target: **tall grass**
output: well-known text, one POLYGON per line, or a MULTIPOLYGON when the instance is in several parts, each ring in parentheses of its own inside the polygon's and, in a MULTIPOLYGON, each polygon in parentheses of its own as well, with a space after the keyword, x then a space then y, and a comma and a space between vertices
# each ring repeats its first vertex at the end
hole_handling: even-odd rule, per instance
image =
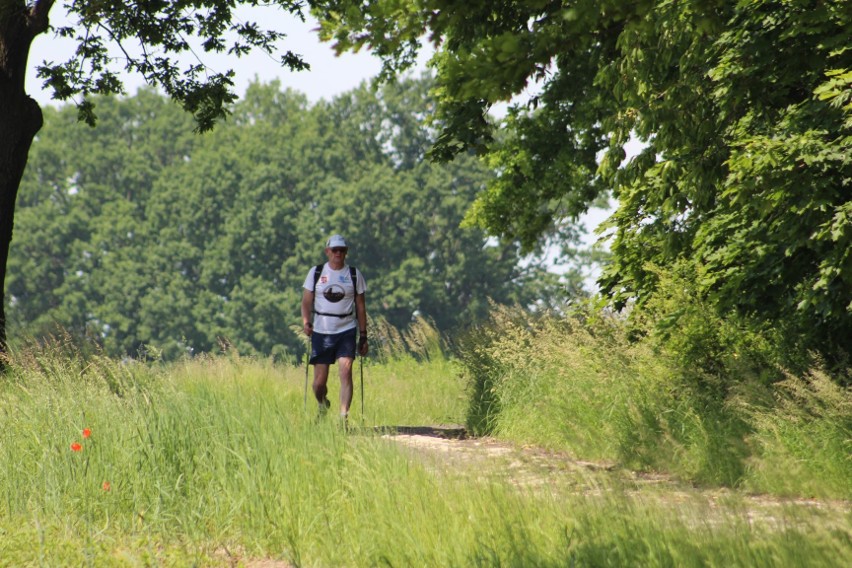
POLYGON ((768 491, 782 495, 824 495, 848 498, 852 495, 852 397, 848 388, 841 387, 821 370, 815 370, 802 377, 791 375, 771 388, 762 390, 763 397, 771 396, 770 401, 762 400, 757 396, 739 396, 737 408, 744 413, 752 428, 747 441, 754 450, 744 485, 755 491, 768 491))
POLYGON ((525 490, 472 475, 426 467, 421 459, 381 435, 384 426, 461 420, 464 386, 451 376, 446 360, 416 364, 405 358, 369 367, 367 417, 355 416, 349 434, 334 420, 317 421, 314 407, 303 408, 304 369, 234 355, 190 360, 166 367, 121 364, 104 358, 83 357, 64 347, 13 360, 9 377, 0 387, 0 426, 3 464, 0 469, 0 566, 58 565, 228 565, 277 560, 296 566, 556 566, 589 565, 694 566, 828 566, 852 562, 848 538, 831 532, 815 519, 792 518, 783 530, 752 523, 735 509, 712 514, 700 503, 682 503, 676 508, 664 508, 635 499, 617 487, 606 488, 608 497, 560 486, 525 490), (417 398, 421 404, 400 404, 407 397, 417 398))
POLYGON ((818 496, 848 499, 852 496, 852 408, 850 392, 817 370, 805 377, 792 377, 780 383, 767 383, 762 376, 718 376, 687 364, 679 351, 673 355, 649 341, 628 341, 628 328, 616 318, 553 317, 537 316, 518 310, 495 308, 491 322, 463 341, 459 353, 472 394, 467 423, 476 431, 572 452, 579 457, 611 461, 631 468, 669 472, 696 483, 708 485, 744 486, 754 491, 786 495, 818 496))

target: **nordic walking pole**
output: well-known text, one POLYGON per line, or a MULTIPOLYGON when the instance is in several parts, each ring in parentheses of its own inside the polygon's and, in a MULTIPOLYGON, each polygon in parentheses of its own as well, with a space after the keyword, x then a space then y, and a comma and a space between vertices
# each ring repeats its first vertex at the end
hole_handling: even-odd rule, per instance
POLYGON ((306 352, 305 356, 306 360, 305 376, 304 397, 304 410, 307 411, 307 394, 308 382, 309 358, 309 354, 306 352))
POLYGON ((364 358, 362 355, 360 358, 360 364, 361 386, 361 395, 360 399, 361 403, 361 413, 362 421, 364 418, 364 372, 363 367, 364 363, 363 362, 364 358))

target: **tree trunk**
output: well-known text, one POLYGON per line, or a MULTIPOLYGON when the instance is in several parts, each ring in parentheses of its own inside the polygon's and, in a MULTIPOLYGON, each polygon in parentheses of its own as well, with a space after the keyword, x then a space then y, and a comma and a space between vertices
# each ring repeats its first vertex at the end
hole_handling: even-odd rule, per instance
POLYGON ((47 12, 53 2, 49 0, 27 8, 24 2, 7 5, 0 14, 0 297, 0 371, 4 366, 7 349, 5 302, 5 280, 8 256, 13 234, 14 211, 18 191, 33 139, 44 122, 39 104, 25 93, 25 81, 28 55, 33 37, 47 29, 47 12))
POLYGON ((6 320, 5 313, 5 279, 8 256, 13 233, 14 211, 18 190, 27 161, 29 149, 36 133, 42 125, 42 114, 38 104, 30 97, 14 97, 0 87, 0 288, 3 292, 0 304, 0 366, 7 349, 6 320))

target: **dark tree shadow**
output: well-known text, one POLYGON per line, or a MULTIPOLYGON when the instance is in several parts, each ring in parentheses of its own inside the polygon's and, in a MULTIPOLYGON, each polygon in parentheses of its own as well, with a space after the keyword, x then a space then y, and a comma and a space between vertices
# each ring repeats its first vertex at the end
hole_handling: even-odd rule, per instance
POLYGON ((468 438, 468 434, 465 428, 461 426, 377 426, 370 429, 374 434, 395 436, 396 435, 414 435, 445 439, 451 439, 460 440, 468 438))

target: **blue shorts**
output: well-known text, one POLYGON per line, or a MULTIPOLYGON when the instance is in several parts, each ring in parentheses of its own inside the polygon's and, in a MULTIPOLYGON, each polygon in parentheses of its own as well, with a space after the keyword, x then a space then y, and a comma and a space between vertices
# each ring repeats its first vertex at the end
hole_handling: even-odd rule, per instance
POLYGON ((355 358, 356 334, 356 328, 351 329, 337 334, 325 334, 313 332, 311 336, 311 351, 310 364, 333 364, 341 357, 355 358))

